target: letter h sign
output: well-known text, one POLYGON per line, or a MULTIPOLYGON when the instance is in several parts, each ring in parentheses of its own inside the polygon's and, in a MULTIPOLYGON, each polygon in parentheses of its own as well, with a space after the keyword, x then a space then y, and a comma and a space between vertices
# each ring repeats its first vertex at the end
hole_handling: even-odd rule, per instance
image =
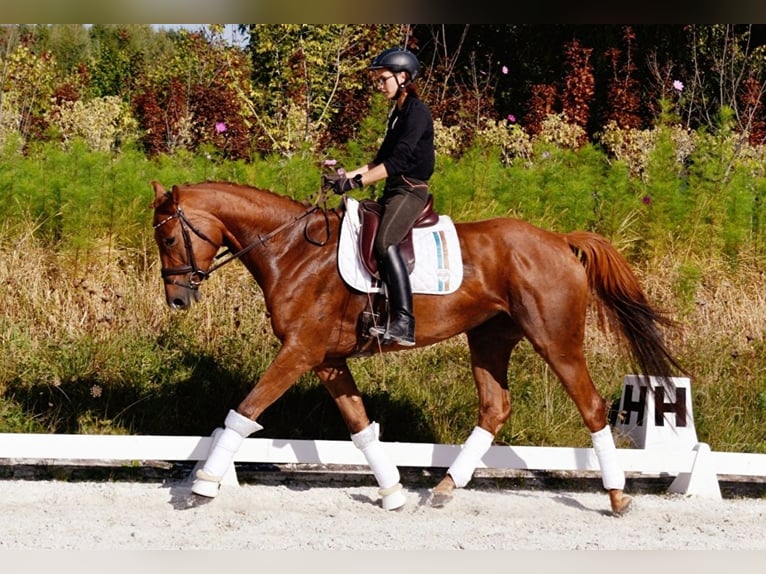
POLYGON ((614 427, 618 434, 626 435, 638 448, 648 448, 652 446, 688 446, 692 448, 698 443, 694 424, 691 400, 690 383, 689 378, 671 378, 674 388, 666 389, 660 380, 654 377, 648 377, 650 386, 647 386, 647 376, 627 375, 624 380, 622 395, 614 427))

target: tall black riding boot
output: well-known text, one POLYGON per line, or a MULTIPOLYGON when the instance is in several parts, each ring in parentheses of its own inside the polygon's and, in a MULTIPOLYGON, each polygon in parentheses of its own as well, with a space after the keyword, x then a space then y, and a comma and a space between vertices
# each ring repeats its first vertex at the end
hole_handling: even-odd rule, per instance
MULTIPOLYGON (((388 247, 382 262, 385 271, 383 279, 385 283, 389 304, 388 326, 383 335, 383 344, 398 344, 404 346, 411 346, 415 345, 414 333, 415 329, 415 320, 412 311, 412 294, 409 276, 406 266, 400 254, 398 246, 394 245, 388 247)), ((381 330, 374 327, 369 331, 374 335, 381 335, 381 330)))

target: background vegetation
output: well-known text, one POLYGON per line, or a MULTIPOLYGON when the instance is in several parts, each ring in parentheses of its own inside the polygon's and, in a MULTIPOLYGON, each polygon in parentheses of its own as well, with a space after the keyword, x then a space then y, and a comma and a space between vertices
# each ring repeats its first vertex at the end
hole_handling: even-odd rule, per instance
MULTIPOLYGON (((671 343, 690 372, 698 435, 715 450, 766 452, 766 361, 763 354, 766 312, 763 294, 765 172, 762 27, 381 26, 247 26, 248 46, 230 46, 215 25, 199 33, 155 31, 146 26, 11 26, 0 29, 0 311, 0 432, 209 434, 255 382, 276 350, 257 287, 243 268, 228 265, 205 284, 203 302, 185 314, 165 309, 150 221, 151 179, 171 184, 208 179, 235 180, 304 199, 317 190, 321 161, 330 157, 349 167, 367 160, 376 147, 388 105, 374 95, 363 71, 371 55, 389 45, 407 43, 425 64, 421 87, 437 121, 437 170, 432 181, 438 210, 459 221, 499 215, 518 216, 550 229, 591 229, 607 236, 631 260, 652 299, 685 325, 671 343)), ((476 399, 463 338, 429 348, 355 361, 352 366, 372 416, 383 424, 386 440, 462 442, 476 421, 476 399)), ((509 368, 514 415, 497 440, 515 444, 586 446, 590 441, 574 408, 551 373, 528 345, 521 345, 509 368)), ((307 375, 262 417, 263 437, 348 438, 339 415, 320 383, 307 375)), ((588 334, 588 357, 594 379, 606 399, 618 400, 629 362, 593 324, 588 334)))

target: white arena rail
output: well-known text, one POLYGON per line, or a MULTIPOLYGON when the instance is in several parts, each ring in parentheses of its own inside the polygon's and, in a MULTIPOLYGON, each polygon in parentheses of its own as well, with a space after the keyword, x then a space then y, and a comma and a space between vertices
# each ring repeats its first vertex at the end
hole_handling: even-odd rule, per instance
MULTIPOLYGON (((615 424, 614 432, 629 439, 638 448, 618 449, 617 454, 624 471, 646 475, 675 477, 668 490, 672 492, 721 499, 718 476, 766 478, 766 454, 712 452, 707 444, 697 441, 691 397, 691 383, 688 378, 673 378, 675 391, 667 393, 657 378, 626 375, 619 407, 623 416, 615 424), (640 387, 652 387, 652 393, 642 391, 640 387)), ((199 465, 206 459, 212 444, 213 437, 126 435, 96 435, 0 433, 0 458, 17 464, 25 460, 40 462, 57 461, 128 461, 194 461, 199 465)), ((222 482, 226 484, 237 484, 235 463, 309 464, 353 466, 368 466, 365 457, 350 441, 247 438, 237 453, 222 482)), ((594 448, 511 446, 491 446, 477 468, 504 470, 578 471, 600 471, 594 448)), ((450 467, 462 445, 391 442, 382 442, 383 447, 397 467, 445 468, 450 467)))
MULTIPOLYGON (((212 437, 172 436, 99 435, 0 433, 0 458, 16 463, 26 460, 44 461, 65 460, 89 461, 204 461, 212 443, 212 437)), ((700 443, 693 449, 618 449, 618 457, 625 471, 653 475, 677 477, 670 491, 720 498, 717 477, 728 475, 743 477, 766 477, 766 454, 711 452, 705 443, 700 443)), ((350 465, 366 466, 365 457, 350 441, 247 438, 233 461, 247 463, 350 465)), ((510 446, 494 445, 479 463, 479 468, 507 470, 600 471, 593 448, 510 446)), ((449 467, 460 449, 460 445, 384 442, 384 448, 398 467, 449 467)), ((234 475, 226 483, 237 483, 234 475)))

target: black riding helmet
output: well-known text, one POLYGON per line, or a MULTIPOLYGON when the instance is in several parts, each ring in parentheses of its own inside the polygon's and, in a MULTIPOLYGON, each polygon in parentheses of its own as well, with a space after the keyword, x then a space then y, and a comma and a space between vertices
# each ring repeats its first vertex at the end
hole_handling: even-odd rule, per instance
POLYGON ((386 68, 394 72, 406 71, 409 75, 410 82, 415 79, 419 72, 419 63, 415 55, 410 51, 400 48, 390 48, 379 54, 372 62, 368 69, 373 70, 386 68))

